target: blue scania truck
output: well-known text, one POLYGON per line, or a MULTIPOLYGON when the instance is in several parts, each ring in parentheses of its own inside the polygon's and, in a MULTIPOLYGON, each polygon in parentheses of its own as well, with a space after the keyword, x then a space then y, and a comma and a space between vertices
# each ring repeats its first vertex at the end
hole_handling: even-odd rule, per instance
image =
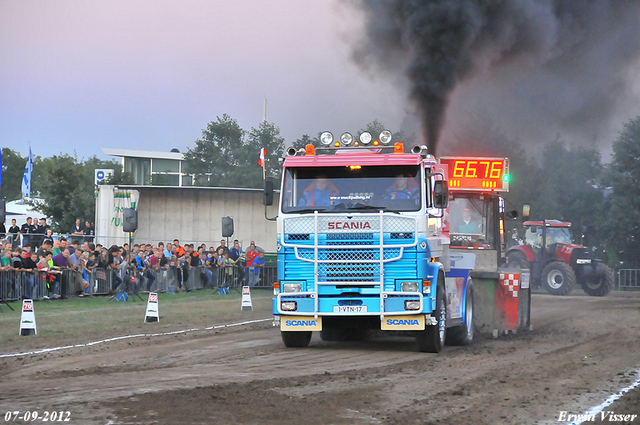
MULTIPOLYGON (((470 274, 475 266, 475 255, 466 250, 455 255, 457 266, 451 267, 450 238, 448 232, 448 210, 449 194, 447 167, 428 154, 425 146, 413 146, 408 154, 402 143, 393 142, 390 131, 384 131, 375 138, 364 132, 356 139, 346 132, 336 141, 330 132, 321 133, 319 148, 309 144, 303 152, 290 148, 284 164, 277 220, 277 280, 274 284, 273 312, 276 325, 280 327, 283 342, 288 347, 307 347, 315 330, 323 340, 349 340, 362 338, 371 330, 414 337, 421 352, 440 352, 446 343, 465 345, 472 342, 474 334, 474 291, 470 274)), ((272 195, 271 189, 266 189, 266 199, 272 195)))

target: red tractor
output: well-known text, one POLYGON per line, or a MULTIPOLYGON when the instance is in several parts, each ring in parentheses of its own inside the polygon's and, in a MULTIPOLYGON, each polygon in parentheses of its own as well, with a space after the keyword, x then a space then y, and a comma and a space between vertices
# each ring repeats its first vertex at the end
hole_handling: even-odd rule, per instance
POLYGON ((544 220, 542 221, 527 221, 523 223, 526 228, 525 244, 511 247, 506 254, 507 264, 517 264, 523 269, 531 269, 531 284, 533 288, 542 287, 552 295, 566 295, 572 290, 576 283, 580 284, 586 293, 593 296, 603 296, 609 293, 614 283, 614 272, 600 260, 592 259, 589 250, 584 246, 572 244, 569 231, 572 223, 555 220, 544 220))

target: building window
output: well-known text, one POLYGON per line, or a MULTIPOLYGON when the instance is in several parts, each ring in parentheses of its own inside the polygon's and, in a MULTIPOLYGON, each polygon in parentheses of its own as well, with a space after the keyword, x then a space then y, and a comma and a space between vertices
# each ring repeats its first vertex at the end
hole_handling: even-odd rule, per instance
POLYGON ((180 171, 179 166, 180 168, 180 161, 175 160, 161 159, 153 159, 153 163, 152 170, 153 173, 179 173, 180 171))
POLYGON ((152 176, 152 185, 161 186, 179 186, 180 180, 180 176, 177 174, 164 174, 154 173, 152 176))
POLYGON ((131 174, 134 179, 134 183, 138 185, 148 185, 149 183, 151 173, 150 172, 150 160, 145 158, 138 158, 124 157, 124 171, 131 174))
POLYGON ((191 175, 183 175, 182 178, 182 186, 192 186, 193 184, 193 176, 191 175))

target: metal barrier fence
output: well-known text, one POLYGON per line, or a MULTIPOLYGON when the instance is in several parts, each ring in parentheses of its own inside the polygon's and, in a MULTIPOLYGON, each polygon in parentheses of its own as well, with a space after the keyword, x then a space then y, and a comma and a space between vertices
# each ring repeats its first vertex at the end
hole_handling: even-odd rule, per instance
POLYGON ((257 274, 254 282, 250 277, 255 269, 244 267, 235 267, 215 268, 200 266, 191 268, 179 267, 172 267, 151 271, 137 272, 137 278, 140 290, 146 290, 154 292, 175 292, 180 290, 189 291, 204 289, 216 289, 222 287, 234 288, 251 284, 255 287, 271 288, 276 276, 276 266, 266 267, 257 274))
POLYGON ((191 291, 203 289, 217 289, 222 287, 235 288, 250 284, 254 287, 263 288, 270 288, 276 278, 276 266, 267 266, 260 270, 255 279, 250 280, 250 274, 254 272, 254 268, 239 267, 216 268, 204 267, 181 268, 173 267, 144 271, 133 269, 125 276, 121 276, 113 270, 97 268, 85 274, 80 271, 65 270, 61 271, 0 271, 0 302, 15 302, 25 299, 67 298, 82 295, 107 295, 116 291, 126 289, 133 292, 146 291, 171 293, 181 291, 191 291), (82 284, 85 280, 89 286, 84 290, 82 284))
POLYGON ((636 289, 640 289, 640 269, 620 269, 618 272, 618 290, 636 289))
POLYGON ((25 299, 60 298, 67 298, 76 295, 77 291, 76 288, 81 288, 82 277, 79 272, 66 270, 62 271, 33 271, 29 272, 25 271, 0 271, 0 301, 9 302, 25 299))

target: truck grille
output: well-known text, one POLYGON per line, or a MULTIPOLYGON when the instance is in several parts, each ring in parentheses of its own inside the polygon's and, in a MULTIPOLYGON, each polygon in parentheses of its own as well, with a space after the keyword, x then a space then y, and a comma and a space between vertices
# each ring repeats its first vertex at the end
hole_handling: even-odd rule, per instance
MULTIPOLYGON (((372 215, 359 215, 347 216, 343 214, 306 215, 284 219, 282 238, 285 246, 292 248, 295 253, 295 258, 307 264, 304 268, 308 270, 313 262, 313 270, 317 272, 315 279, 317 283, 343 282, 348 283, 381 282, 385 265, 402 257, 404 249, 417 245, 417 222, 415 218, 400 216, 389 212, 372 215)), ((296 271, 303 269, 301 264, 296 271)))

